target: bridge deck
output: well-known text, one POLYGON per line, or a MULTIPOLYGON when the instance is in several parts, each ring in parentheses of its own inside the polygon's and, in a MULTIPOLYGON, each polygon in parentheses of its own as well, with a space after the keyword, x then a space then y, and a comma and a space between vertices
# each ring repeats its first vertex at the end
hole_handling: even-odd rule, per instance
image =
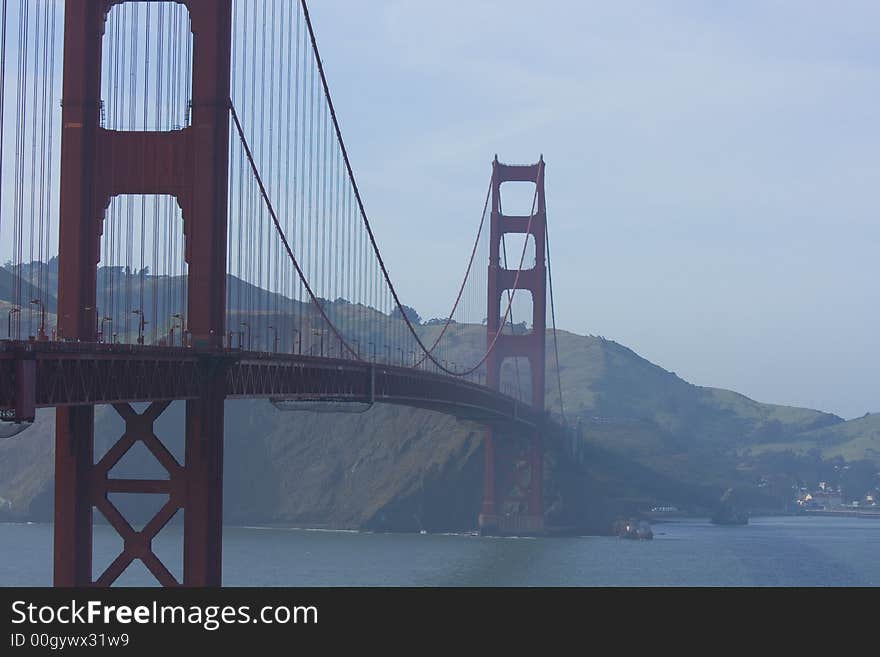
POLYGON ((199 398, 204 382, 219 376, 225 377, 227 398, 276 398, 298 401, 381 403, 405 405, 433 410, 489 425, 509 425, 511 429, 527 430, 544 424, 545 414, 518 400, 479 384, 416 369, 346 359, 234 350, 200 351, 191 348, 71 342, 0 341, 0 418, 16 420, 31 420, 35 408, 199 398))

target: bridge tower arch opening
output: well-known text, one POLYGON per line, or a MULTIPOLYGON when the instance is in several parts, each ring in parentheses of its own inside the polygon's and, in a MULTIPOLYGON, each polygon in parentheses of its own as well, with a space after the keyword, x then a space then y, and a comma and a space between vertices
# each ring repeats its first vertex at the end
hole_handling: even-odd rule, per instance
MULTIPOLYGON (((543 156, 533 165, 510 165, 499 162, 496 156, 493 162, 491 192, 491 218, 489 250, 487 312, 487 342, 490 352, 487 362, 487 385, 497 390, 502 388, 502 367, 507 359, 525 359, 529 365, 531 406, 543 412, 545 388, 546 312, 547 281, 545 259, 546 217, 543 156), (503 183, 534 183, 533 194, 527 215, 504 214, 501 202, 501 190, 503 183), (531 293, 531 317, 515 317, 530 324, 530 331, 506 331, 510 318, 504 316, 512 303, 508 301, 508 294, 516 295, 518 290, 531 293), (522 270, 518 270, 522 252, 504 254, 504 236, 510 234, 524 237, 527 247, 533 244, 533 263, 527 259, 522 262, 522 270)), ((543 495, 543 438, 537 431, 526 437, 524 442, 504 436, 498 428, 489 428, 486 435, 483 503, 478 522, 482 533, 541 533, 545 530, 543 495)))
MULTIPOLYGON (((186 262, 188 266, 186 323, 192 348, 206 353, 221 347, 225 331, 228 188, 230 63, 231 59, 232 0, 176 0, 188 10, 192 41, 191 66, 191 107, 185 123, 123 131, 105 128, 102 122, 102 47, 109 11, 127 0, 69 0, 65 5, 59 242, 58 332, 60 340, 94 342, 100 323, 96 302, 97 272, 105 213, 112 197, 129 194, 174 196, 182 212, 186 262)), ((133 559, 140 559, 163 584, 177 584, 151 550, 151 539, 178 510, 184 510, 183 584, 215 586, 220 585, 224 378, 218 361, 206 354, 199 369, 199 396, 187 400, 185 463, 164 459, 171 477, 161 486, 147 479, 120 484, 107 476, 115 456, 122 457, 132 440, 141 440, 165 457, 158 440, 152 440, 152 423, 168 404, 157 400, 142 414, 135 413, 127 403, 115 407, 126 423, 126 432, 99 464, 94 462, 94 406, 58 407, 56 420, 54 584, 73 587, 112 583, 133 559), (92 563, 93 509, 116 516, 108 496, 112 492, 151 493, 158 485, 170 500, 143 530, 135 531, 120 517, 113 525, 124 536, 124 550, 109 568, 93 582, 92 563)))

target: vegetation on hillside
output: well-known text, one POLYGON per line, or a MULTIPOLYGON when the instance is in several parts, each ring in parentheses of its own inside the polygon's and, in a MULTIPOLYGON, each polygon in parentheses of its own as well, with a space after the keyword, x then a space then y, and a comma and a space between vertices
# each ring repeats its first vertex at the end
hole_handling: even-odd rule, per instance
MULTIPOLYGON (((612 340, 559 331, 560 378, 566 418, 581 429, 582 442, 575 455, 557 445, 549 448, 548 504, 559 523, 609 528, 614 515, 671 503, 685 510, 706 511, 733 485, 753 509, 784 510, 793 498, 792 488, 838 477, 853 497, 880 462, 880 414, 849 421, 820 411, 759 403, 735 392, 692 385, 612 340)), ((386 529, 470 529, 479 507, 482 470, 482 433, 451 418, 421 410, 377 407, 365 414, 281 413, 265 400, 227 403, 227 518, 234 522, 264 522, 386 529)), ((42 411, 34 428, 0 444, 0 512, 11 518, 50 518, 53 440, 52 411, 42 411)), ((395 322, 404 336, 402 317, 371 310, 355 324, 352 303, 339 299, 323 303, 333 322, 352 330, 364 358, 406 358, 398 345, 377 344, 378 336, 396 333, 379 329, 395 322)), ((230 300, 240 292, 260 301, 255 308, 233 308, 231 322, 267 323, 277 327, 297 325, 290 312, 304 312, 302 305, 260 290, 255 296, 241 280, 229 278, 230 300)), ((442 359, 462 365, 478 361, 486 345, 485 325, 452 324, 442 359)), ((96 440, 102 450, 121 434, 121 424, 110 408, 97 409, 96 440)), ((170 443, 181 444, 182 404, 174 404, 157 425, 157 432, 170 443)), ((562 413, 551 340, 548 334, 547 406, 555 414, 562 413)), ((503 382, 527 392, 528 378, 525 364, 506 364, 503 382)), ((432 345, 444 324, 431 319, 417 326, 424 343, 432 345)), ((11 303, 11 272, 0 270, 0 312, 11 303)), ((298 336, 294 331, 279 330, 279 349, 289 352, 298 336)), ((135 471, 149 466, 149 456, 133 454, 125 466, 135 471)), ((180 278, 157 277, 155 289, 183 284, 180 278)), ((257 335, 255 348, 269 348, 268 337, 257 335)), ((416 323, 422 318, 409 307, 406 314, 416 323)))

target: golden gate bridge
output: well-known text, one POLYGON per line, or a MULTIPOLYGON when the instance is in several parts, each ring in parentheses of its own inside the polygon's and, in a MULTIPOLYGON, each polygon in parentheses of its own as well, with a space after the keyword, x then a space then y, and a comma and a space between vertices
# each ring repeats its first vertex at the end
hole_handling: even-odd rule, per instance
MULTIPOLYGON (((0 419, 14 424, 32 421, 38 408, 56 408, 54 578, 57 586, 110 585, 138 558, 162 585, 217 585, 221 584, 224 399, 259 396, 303 408, 389 403, 430 409, 482 424, 486 429, 483 505, 477 522, 482 532, 509 534, 544 533, 544 441, 565 432, 555 332, 543 164, 505 165, 495 157, 476 235, 448 316, 424 322, 401 299, 381 252, 346 147, 306 4, 274 0, 180 0, 176 2, 108 0, 0 0, 0 234, 11 257, 0 273, 8 330, 0 345, 0 419), (176 578, 152 551, 152 539, 182 510, 184 530, 182 579, 176 578), (93 574, 92 533, 95 508, 124 539, 121 553, 103 572, 93 574), (156 420, 175 399, 186 402, 184 459, 176 459, 153 429, 156 420), (168 473, 160 479, 116 479, 112 468, 140 441, 168 473), (166 496, 167 502, 141 530, 135 529, 109 498, 117 494, 166 496), (102 456, 94 450, 94 406, 111 404, 125 423, 125 432, 102 456), (523 182, 534 187, 528 212, 504 212, 502 185, 523 182), (554 359, 560 413, 552 416, 545 408, 545 353, 554 359), (485 330, 485 349, 450 360, 464 330, 485 330)), ((413 242, 424 242, 434 230, 412 221, 413 242)))

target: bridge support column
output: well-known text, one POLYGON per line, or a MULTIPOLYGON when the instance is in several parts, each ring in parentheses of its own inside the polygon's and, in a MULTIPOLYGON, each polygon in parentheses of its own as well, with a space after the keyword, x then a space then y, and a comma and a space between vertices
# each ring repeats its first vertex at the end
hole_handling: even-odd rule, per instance
POLYGON ((184 584, 190 586, 221 586, 222 546, 223 447, 224 417, 224 380, 221 375, 208 384, 208 391, 202 398, 188 401, 186 409, 186 466, 187 472, 186 493, 187 505, 184 535, 184 584))
MULTIPOLYGON (((186 259, 189 265, 187 322, 194 350, 210 353, 220 349, 226 329, 226 282, 230 71, 232 20, 232 0, 177 0, 187 7, 193 34, 192 125, 169 132, 121 132, 100 127, 102 39, 108 11, 127 0, 68 0, 65 4, 64 65, 62 112, 58 316, 58 339, 92 342, 96 339, 96 286, 103 218, 111 197, 123 194, 166 194, 174 196, 183 211, 186 259)), ((162 583, 175 583, 148 548, 151 537, 134 531, 106 500, 106 492, 160 492, 166 484, 143 482, 136 484, 114 483, 111 490, 95 479, 108 463, 93 465, 94 414, 91 408, 58 409, 56 428, 55 541, 55 581, 57 585, 83 585, 91 583, 92 506, 97 504, 127 543, 121 556, 96 583, 109 585, 133 558, 140 558, 162 583)), ((187 403, 186 468, 167 462, 184 489, 171 485, 176 508, 186 508, 184 582, 195 585, 219 585, 222 498, 223 374, 219 369, 205 379, 202 398, 187 403)), ((145 427, 148 418, 118 406, 128 428, 120 444, 139 434, 152 451, 162 445, 145 427)), ((168 507, 149 528, 158 532, 172 508, 168 507)), ((162 413, 154 403, 149 415, 162 413)))
POLYGON ((94 407, 89 407, 57 408, 56 415, 54 533, 54 582, 56 586, 74 587, 91 585, 92 580, 92 530, 93 516, 90 486, 90 479, 93 460, 93 439, 94 407))
POLYGON ((492 428, 487 429, 484 441, 484 468, 483 499, 478 522, 481 531, 489 531, 497 526, 497 518, 495 502, 495 458, 493 436, 492 428))
MULTIPOLYGON (((545 244, 546 220, 543 157, 535 165, 506 165, 499 162, 496 155, 493 165, 487 316, 487 346, 491 349, 487 364, 487 384, 497 390, 501 385, 501 368, 505 358, 525 358, 530 366, 531 405, 543 411, 545 390, 546 290, 545 244), (535 267, 519 272, 506 268, 501 261, 501 243, 504 235, 509 233, 525 234, 525 238, 533 237, 535 248, 535 267), (511 181, 531 182, 536 185, 536 203, 531 216, 505 215, 501 208, 501 184, 511 181), (503 333, 509 293, 526 289, 531 293, 533 304, 532 329, 527 333, 503 333)), ((481 533, 535 534, 544 532, 543 478, 543 439, 538 433, 525 437, 503 436, 494 428, 487 431, 485 443, 484 491, 479 526, 481 533)))
MULTIPOLYGON (((99 218, 103 210, 95 205, 95 149, 100 107, 101 39, 105 2, 67 2, 65 6, 64 63, 61 158, 59 245, 59 274, 57 332, 59 338, 93 341, 96 321, 96 267, 98 260, 99 218)), ((92 506, 89 493, 89 475, 93 460, 93 437, 94 411, 92 407, 57 408, 56 414, 54 528, 54 579, 56 586, 82 586, 91 583, 92 553, 92 506)))
POLYGON ((531 535, 544 533, 543 480, 543 447, 541 437, 537 434, 526 436, 504 435, 492 435, 497 430, 488 430, 485 444, 484 497, 478 524, 481 533, 487 535, 531 535))

